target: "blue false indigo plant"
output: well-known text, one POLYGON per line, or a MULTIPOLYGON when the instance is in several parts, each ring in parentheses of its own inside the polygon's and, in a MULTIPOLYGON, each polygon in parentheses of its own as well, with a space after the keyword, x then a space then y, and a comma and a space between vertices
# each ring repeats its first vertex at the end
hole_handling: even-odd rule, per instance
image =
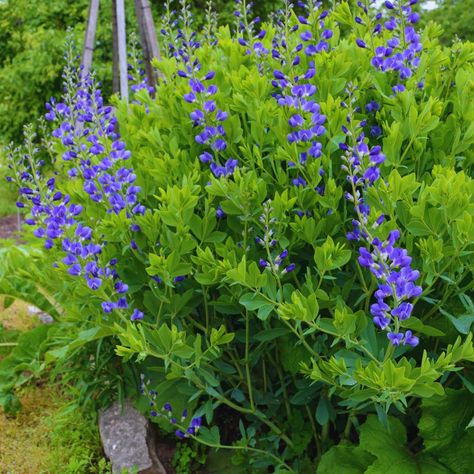
MULTIPOLYGON (((53 263, 60 279, 41 277, 40 285, 57 297, 69 312, 81 315, 81 328, 88 328, 74 343, 79 345, 107 338, 134 373, 144 373, 138 403, 161 428, 216 449, 230 448, 234 462, 253 472, 333 472, 336 460, 345 452, 363 471, 386 472, 387 449, 391 449, 390 463, 414 472, 448 465, 454 472, 470 473, 463 461, 471 434, 465 428, 474 414, 469 407, 470 365, 474 360, 471 328, 474 242, 472 164, 474 156, 472 62, 472 45, 458 43, 452 52, 436 45, 434 26, 416 33, 415 1, 387 1, 379 12, 371 2, 357 1, 352 12, 348 2, 284 1, 269 23, 253 19, 249 1, 236 1, 236 27, 216 29, 212 19, 202 33, 194 30, 188 1, 181 0, 178 12, 167 2, 161 33, 167 44, 164 61, 154 64, 163 75, 154 97, 140 89, 137 103, 106 105, 95 82, 70 65, 66 70, 64 99, 47 103, 47 118, 52 125, 52 160, 45 163, 29 131, 26 148, 13 155, 11 179, 20 188, 19 204, 33 229, 32 245, 41 248, 43 271, 49 275, 53 263), (455 416, 461 429, 439 441, 438 430, 447 427, 446 417, 455 416), (328 448, 345 438, 345 445, 328 448)), ((137 392, 135 378, 127 393, 137 392)))

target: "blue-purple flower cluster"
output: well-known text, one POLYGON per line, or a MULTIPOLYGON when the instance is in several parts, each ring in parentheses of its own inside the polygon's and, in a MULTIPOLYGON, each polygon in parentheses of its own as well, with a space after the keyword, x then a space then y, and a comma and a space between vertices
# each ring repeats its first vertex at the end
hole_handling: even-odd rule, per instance
POLYGON ((165 52, 167 55, 167 57, 172 57, 176 54, 177 50, 176 44, 175 31, 178 25, 178 21, 177 14, 176 10, 172 9, 171 0, 166 0, 165 5, 165 11, 161 18, 161 25, 160 32, 166 45, 165 52))
MULTIPOLYGON (((130 221, 130 232, 137 232, 141 229, 133 220, 133 216, 145 214, 145 207, 136 201, 140 188, 134 184, 136 176, 132 169, 124 167, 122 163, 130 158, 130 154, 116 131, 116 120, 112 113, 112 108, 104 105, 100 92, 90 77, 82 79, 74 64, 70 49, 64 75, 65 90, 62 103, 52 99, 47 105, 46 119, 57 126, 52 133, 58 148, 62 150, 62 159, 70 165, 68 172, 69 177, 83 180, 83 189, 95 205, 104 206, 107 213, 124 211, 124 217, 130 221)), ((33 134, 26 134, 26 153, 19 152, 20 158, 11 157, 11 166, 15 175, 9 180, 16 181, 20 189, 20 200, 17 207, 29 207, 32 215, 25 220, 27 224, 35 227, 34 236, 44 240, 46 249, 56 248, 64 254, 62 262, 71 276, 84 278, 89 288, 95 292, 101 288, 102 310, 107 314, 115 310, 123 311, 128 309, 127 297, 128 287, 119 277, 116 267, 117 259, 101 262, 105 242, 94 239, 94 230, 79 219, 83 212, 82 206, 71 202, 70 197, 56 190, 56 178, 45 178, 41 172, 42 161, 37 158, 38 150, 33 147, 33 134)), ((144 314, 136 307, 130 316, 133 321, 143 319, 144 314)), ((135 247, 133 238, 130 247, 135 247)), ((57 261, 54 266, 60 267, 57 261)))
POLYGON ((394 230, 389 233, 387 240, 382 241, 376 237, 371 242, 373 249, 371 253, 364 247, 359 248, 359 263, 370 270, 376 277, 379 282, 378 289, 375 293, 377 303, 371 305, 371 313, 375 324, 380 328, 388 331, 387 336, 393 345, 401 344, 415 346, 419 343, 418 337, 414 336, 409 329, 404 334, 399 329, 399 323, 408 319, 411 315, 414 305, 408 301, 422 294, 422 288, 414 283, 420 276, 419 271, 411 268, 411 258, 406 250, 393 245, 400 236, 399 230, 394 230))
MULTIPOLYGON (((115 309, 127 309, 128 305, 125 294, 129 288, 120 278, 115 268, 116 260, 112 260, 105 265, 101 264, 100 257, 102 253, 104 244, 93 240, 93 230, 79 221, 79 217, 84 212, 82 206, 70 202, 70 197, 56 190, 55 178, 46 179, 41 173, 41 160, 37 159, 35 151, 31 145, 32 135, 27 135, 27 153, 19 153, 20 159, 11 156, 11 167, 15 173, 13 177, 9 177, 9 181, 16 181, 19 187, 20 199, 17 204, 21 208, 29 207, 31 215, 25 220, 26 224, 34 227, 33 234, 38 238, 44 240, 44 247, 49 250, 55 248, 61 250, 65 255, 61 262, 66 266, 68 274, 75 277, 82 276, 91 290, 99 290, 105 281, 111 281, 110 286, 117 297, 117 301, 113 302, 109 301, 101 303, 104 313, 110 313, 115 309)), ((139 313, 135 310, 132 317, 139 313)), ((55 263, 56 268, 60 265, 55 263)))
POLYGON ((68 175, 72 178, 80 177, 83 181, 83 189, 91 200, 104 206, 108 212, 119 213, 125 209, 128 218, 135 214, 144 215, 145 209, 137 200, 137 195, 140 190, 135 184, 136 176, 132 169, 122 165, 132 156, 116 131, 116 119, 111 106, 104 105, 100 89, 97 89, 91 77, 83 78, 76 74, 75 68, 70 63, 65 69, 65 91, 62 102, 57 103, 53 98, 46 106, 47 110, 46 119, 56 126, 52 134, 62 151, 62 159, 70 164, 68 175))
MULTIPOLYGON (((288 109, 290 114, 288 122, 291 129, 287 137, 288 143, 297 145, 298 153, 298 161, 289 161, 288 165, 297 169, 302 169, 308 159, 316 159, 322 157, 322 145, 319 139, 326 131, 324 124, 327 118, 321 112, 319 104, 313 99, 317 90, 313 80, 316 74, 315 62, 311 59, 302 71, 298 66, 304 64, 303 56, 310 58, 323 51, 328 51, 329 47, 327 41, 332 37, 332 31, 325 28, 324 18, 329 14, 325 10, 319 13, 317 23, 318 33, 315 37, 305 16, 298 16, 299 24, 290 26, 292 4, 286 1, 286 8, 282 13, 278 31, 272 42, 272 57, 278 61, 286 72, 277 69, 273 72, 274 78, 272 84, 278 91, 275 95, 280 106, 288 109), (289 40, 288 35, 300 30, 300 41, 292 50, 288 45, 289 40)), ((292 181, 294 186, 306 186, 306 180, 299 174, 292 181)), ((310 14, 315 14, 311 9, 310 14)))
POLYGON ((369 114, 369 118, 373 117, 373 121, 369 119, 367 125, 371 128, 370 129, 369 133, 371 137, 376 138, 382 134, 382 130, 375 120, 376 114, 381 108, 380 104, 376 100, 372 100, 366 104, 365 109, 368 114, 369 114))
MULTIPOLYGON (((68 229, 76 225, 76 219, 82 212, 82 206, 70 203, 70 197, 57 190, 55 176, 47 179, 41 174, 41 169, 45 162, 38 157, 39 149, 34 147, 33 143, 34 135, 30 126, 25 131, 25 149, 10 150, 9 161, 9 167, 13 175, 7 177, 7 181, 16 183, 19 190, 19 200, 15 203, 18 208, 30 208, 31 216, 26 219, 26 224, 36 227, 33 235, 44 240, 45 249, 50 249, 54 247, 56 242, 65 236, 68 229)), ((91 235, 91 228, 82 228, 77 231, 79 239, 89 242, 91 235)), ((91 251, 95 253, 97 249, 91 247, 91 251)))
POLYGON ((423 289, 414 283, 420 276, 420 272, 411 268, 411 258, 405 249, 394 246, 401 233, 397 230, 392 230, 384 241, 372 235, 373 230, 379 227, 385 220, 384 214, 374 217, 371 213, 371 209, 363 194, 380 179, 380 165, 386 160, 380 146, 369 147, 362 129, 366 122, 355 123, 352 108, 355 97, 351 94, 349 106, 343 102, 342 106, 350 109, 347 118, 348 126, 343 126, 343 130, 352 142, 351 146, 345 143, 340 143, 340 148, 345 152, 343 158, 343 169, 347 174, 351 189, 345 196, 347 200, 353 203, 357 218, 352 221, 353 230, 346 235, 349 240, 366 242, 371 250, 362 245, 359 250, 360 255, 358 259, 360 265, 369 269, 377 278, 378 288, 375 294, 377 302, 371 306, 371 313, 375 324, 381 329, 387 331, 387 337, 394 346, 402 344, 416 346, 420 340, 408 329, 404 334, 400 329, 400 323, 408 319, 412 313, 413 304, 409 301, 421 295, 423 289))
MULTIPOLYGON (((246 2, 246 0, 235 0, 236 6, 234 13, 236 20, 236 24, 237 40, 240 45, 244 47, 247 55, 254 53, 257 58, 265 57, 269 52, 269 51, 263 44, 261 40, 266 36, 266 30, 256 31, 256 27, 261 21, 260 17, 252 17, 252 8, 255 2, 246 2)), ((261 63, 259 63, 260 72, 263 72, 261 63)))
MULTIPOLYGON (((357 38, 356 42, 359 47, 370 49, 373 55, 371 63, 376 69, 384 72, 391 71, 397 71, 400 82, 391 88, 395 94, 404 91, 405 87, 402 82, 410 78, 420 62, 419 54, 423 48, 414 26, 420 19, 419 13, 413 12, 412 7, 419 0, 386 0, 384 5, 390 16, 385 19, 381 12, 377 13, 375 17, 375 26, 371 29, 373 37, 380 35, 385 30, 391 32, 391 38, 384 44, 376 46, 373 39, 369 45, 362 38, 357 38)), ((368 23, 372 26, 367 6, 359 0, 358 5, 364 12, 368 23)), ((361 24, 365 23, 361 17, 356 17, 356 21, 361 24)))
MULTIPOLYGON (((149 81, 144 68, 144 63, 143 56, 139 49, 138 41, 135 34, 133 32, 130 36, 129 49, 128 58, 129 56, 128 71, 128 79, 131 91, 135 93, 145 89, 152 97, 155 92, 155 88, 149 84, 149 81)), ((135 100, 133 103, 141 104, 140 102, 135 100)))
POLYGON ((216 33, 218 28, 218 14, 214 8, 213 0, 207 0, 206 5, 205 18, 205 22, 202 33, 204 41, 211 46, 215 46, 217 43, 216 33))
POLYGON ((180 420, 173 416, 173 409, 171 404, 167 401, 161 408, 157 404, 158 393, 154 390, 149 388, 151 381, 149 380, 145 380, 145 375, 141 373, 140 393, 146 396, 149 400, 150 413, 151 417, 161 417, 167 420, 170 424, 178 427, 174 434, 179 438, 182 439, 197 435, 202 424, 202 417, 193 417, 188 421, 188 410, 185 408, 182 413, 180 420))
POLYGON ((184 98, 187 102, 195 104, 200 106, 190 113, 190 117, 193 122, 193 126, 201 131, 195 137, 196 142, 209 148, 200 155, 201 162, 209 164, 211 170, 216 177, 228 176, 233 174, 238 164, 237 160, 229 157, 223 166, 219 161, 219 155, 226 150, 227 146, 225 129, 223 123, 228 117, 228 113, 218 108, 213 96, 217 93, 218 89, 214 84, 207 86, 203 84, 214 77, 214 72, 211 71, 201 78, 189 78, 190 93, 185 94, 184 98))
POLYGON ((191 104, 195 104, 196 108, 189 114, 194 127, 198 132, 195 136, 195 141, 207 149, 200 154, 201 162, 208 164, 215 177, 229 176, 233 174, 238 164, 237 159, 229 158, 222 165, 221 156, 227 148, 226 133, 223 123, 228 119, 228 113, 218 108, 214 97, 218 91, 217 85, 211 83, 207 85, 215 76, 214 70, 206 73, 201 73, 201 65, 194 52, 200 47, 200 43, 196 40, 196 33, 191 31, 192 18, 187 0, 181 0, 181 10, 180 19, 183 27, 178 29, 178 33, 174 56, 179 63, 184 69, 178 70, 178 75, 189 80, 189 90, 183 97, 185 101, 191 104))

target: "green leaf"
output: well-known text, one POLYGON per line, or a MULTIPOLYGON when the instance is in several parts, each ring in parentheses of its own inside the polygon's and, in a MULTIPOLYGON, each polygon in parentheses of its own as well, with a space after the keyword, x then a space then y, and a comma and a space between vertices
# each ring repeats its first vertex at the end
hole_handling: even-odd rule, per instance
POLYGON ((474 415, 474 395, 466 390, 448 390, 445 397, 433 397, 422 401, 422 414, 419 424, 420 434, 423 438, 426 452, 431 454, 444 464, 450 467, 458 474, 468 474, 472 472, 472 462, 474 458, 474 429, 466 429, 474 415))
POLYGON ((317 469, 316 474, 343 474, 364 474, 369 466, 376 459, 373 455, 359 447, 340 444, 342 445, 334 446, 322 456, 317 469))
POLYGON ((320 272, 325 272, 340 268, 346 264, 350 259, 352 254, 351 250, 344 249, 344 244, 339 243, 335 244, 332 238, 328 236, 324 244, 315 250, 314 257, 315 262, 320 272))
POLYGON ((444 332, 434 327, 426 325, 418 318, 412 316, 408 319, 402 322, 402 326, 405 328, 410 329, 419 333, 425 334, 429 336, 445 336, 444 332))
POLYGON ((443 310, 440 310, 443 314, 447 316, 458 332, 465 335, 469 334, 471 326, 474 321, 474 315, 464 315, 457 318, 443 310))
POLYGON ((458 375, 463 382, 464 386, 469 390, 469 392, 474 394, 474 383, 473 383, 465 377, 464 377, 458 373, 457 375, 458 375))
POLYGON ((412 219, 408 224, 407 226, 407 230, 412 234, 415 236, 424 236, 432 234, 431 230, 424 222, 419 219, 412 219))
POLYGON ((424 474, 449 474, 447 470, 428 457, 422 458, 416 458, 409 451, 405 445, 406 441, 406 435, 405 428, 399 420, 388 416, 389 430, 385 429, 375 415, 370 415, 360 430, 360 447, 366 450, 377 458, 375 462, 370 465, 364 474, 419 474, 420 472, 424 474))
POLYGON ((197 437, 205 443, 212 444, 210 445, 216 446, 220 445, 220 435, 218 426, 214 426, 210 429, 206 427, 201 427, 199 431, 199 436, 197 437))
POLYGON ((266 320, 271 313, 274 309, 274 305, 272 304, 267 304, 262 306, 258 309, 257 316, 260 320, 266 320))
POLYGON ((321 396, 319 400, 318 405, 316 411, 316 421, 322 426, 323 426, 328 422, 330 417, 329 414, 329 403, 326 397, 325 396, 321 396))
POLYGON ((357 328, 362 330, 365 326, 364 321, 366 325, 366 319, 363 311, 358 311, 357 313, 353 313, 348 306, 343 303, 342 299, 338 299, 336 306, 333 324, 337 331, 341 336, 347 336, 355 333, 357 328))
POLYGON ((267 342, 276 339, 289 333, 289 330, 286 328, 269 328, 271 329, 261 331, 254 336, 255 339, 260 342, 267 342))
POLYGON ((6 309, 8 309, 14 302, 15 300, 16 299, 10 296, 5 296, 3 302, 3 308, 6 309))
POLYGON ((256 293, 247 293, 242 295, 238 302, 244 306, 244 307, 250 311, 254 311, 260 308, 269 304, 268 300, 262 296, 256 293))

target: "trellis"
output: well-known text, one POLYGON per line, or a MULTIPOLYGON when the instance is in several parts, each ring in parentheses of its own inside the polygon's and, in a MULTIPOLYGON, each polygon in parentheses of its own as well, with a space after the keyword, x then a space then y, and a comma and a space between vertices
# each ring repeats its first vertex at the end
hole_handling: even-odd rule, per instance
MULTIPOLYGON (((113 73, 113 92, 119 92, 122 99, 128 102, 128 69, 125 12, 125 0, 112 0, 112 23, 113 73)), ((146 75, 150 86, 154 86, 158 79, 157 74, 151 64, 153 58, 161 59, 151 8, 148 0, 134 0, 135 11, 137 19, 140 41, 143 52, 146 75)), ((90 0, 87 24, 82 58, 84 75, 88 75, 91 69, 99 11, 100 0, 90 0)))

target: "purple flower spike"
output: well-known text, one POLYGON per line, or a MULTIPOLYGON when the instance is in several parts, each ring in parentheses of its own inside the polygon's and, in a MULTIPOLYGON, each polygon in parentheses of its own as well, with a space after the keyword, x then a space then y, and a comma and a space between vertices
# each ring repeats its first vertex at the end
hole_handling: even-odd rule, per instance
MULTIPOLYGON (((386 160, 380 145, 369 148, 364 132, 359 129, 358 135, 354 137, 356 143, 351 147, 347 145, 340 147, 343 152, 343 167, 351 186, 346 194, 347 202, 353 204, 357 219, 352 220, 353 230, 346 235, 349 241, 362 241, 363 245, 359 249, 358 263, 369 270, 378 279, 378 288, 374 294, 376 302, 369 307, 375 325, 382 330, 387 331, 388 338, 393 345, 405 344, 404 334, 399 332, 399 323, 410 318, 415 304, 409 300, 421 295, 423 289, 414 283, 420 276, 420 272, 411 268, 412 259, 406 249, 395 246, 402 235, 398 229, 391 230, 385 240, 371 233, 378 231, 386 220, 384 213, 374 217, 371 213, 371 208, 365 201, 365 194, 369 188, 376 185, 381 174, 380 165, 386 160)), ((373 112, 379 109, 379 103, 372 101, 366 107, 367 111, 373 112)), ((418 339, 409 332, 406 344, 418 343, 418 339)), ((347 120, 348 124, 354 123, 354 118, 348 115, 347 120)), ((356 133, 353 126, 348 132, 356 133)), ((349 91, 352 97, 356 96, 353 91, 349 91)))

